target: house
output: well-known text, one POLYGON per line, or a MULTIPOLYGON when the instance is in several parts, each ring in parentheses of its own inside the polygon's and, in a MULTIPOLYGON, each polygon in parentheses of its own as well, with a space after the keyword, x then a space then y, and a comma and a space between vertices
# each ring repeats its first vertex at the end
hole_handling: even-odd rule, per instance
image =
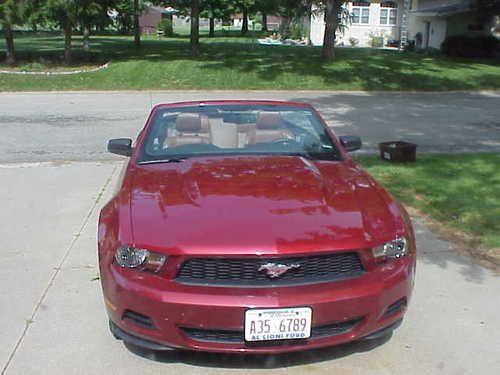
MULTIPOLYGON (((184 15, 180 14, 178 15, 174 15, 173 18, 173 25, 174 29, 189 29, 191 25, 191 19, 189 15, 184 15)), ((209 26, 209 19, 207 18, 201 18, 200 16, 199 21, 199 27, 201 28, 205 28, 209 26)), ((216 20, 216 26, 220 25, 220 21, 216 20)))
MULTIPOLYGON (((336 37, 336 45, 355 45, 365 47, 370 46, 374 37, 383 37, 386 42, 389 40, 400 40, 401 32, 401 23, 403 11, 403 0, 385 1, 369 0, 361 0, 363 1, 348 2, 345 6, 350 15, 351 21, 343 31, 338 31, 336 37)), ((324 15, 313 9, 311 18, 310 35, 310 40, 313 45, 322 45, 324 34, 324 15)))
MULTIPOLYGON (((266 15, 266 23, 268 31, 277 31, 280 27, 283 20, 282 16, 276 15, 266 15)), ((243 13, 233 14, 230 18, 231 20, 231 26, 235 28, 241 28, 243 21, 243 13)), ((248 19, 248 24, 250 29, 253 29, 256 23, 254 20, 248 19)))
MULTIPOLYGON (((348 2, 345 6, 349 12, 351 20, 344 29, 337 32, 336 39, 336 45, 345 45, 372 46, 374 38, 383 37, 385 46, 390 45, 404 45, 408 43, 414 45, 418 48, 439 48, 446 37, 450 35, 488 33, 493 23, 493 16, 490 23, 478 23, 473 8, 473 0, 363 0, 354 2, 348 2)), ((324 17, 322 13, 314 12, 311 18, 310 37, 312 45, 323 45, 324 17)))
MULTIPOLYGON (((142 33, 150 34, 156 32, 158 25, 163 19, 168 18, 172 21, 173 29, 190 29, 190 16, 180 14, 179 11, 171 7, 162 7, 149 5, 145 9, 139 17, 139 25, 142 33)), ((209 23, 209 19, 205 18, 199 18, 199 27, 208 27, 209 23)))
POLYGON ((447 36, 456 35, 473 35, 490 33, 490 30, 493 25, 493 16, 489 22, 479 23, 473 8, 473 2, 469 0, 458 0, 452 1, 448 0, 414 0, 409 4, 408 33, 408 40, 418 48, 440 48, 441 44, 447 36))
POLYGON ((279 30, 280 26, 282 22, 282 18, 281 16, 271 15, 267 15, 266 19, 267 29, 270 31, 274 31, 279 30))
POLYGON ((158 26, 162 19, 169 18, 172 20, 172 16, 176 11, 172 8, 167 8, 155 6, 148 6, 142 13, 139 17, 139 25, 142 33, 150 34, 155 33, 158 26))
MULTIPOLYGON (((241 28, 243 23, 243 15, 242 13, 238 13, 230 16, 231 22, 231 26, 235 28, 241 28)), ((254 24, 254 21, 250 19, 248 19, 248 25, 249 29, 252 29, 254 24)))

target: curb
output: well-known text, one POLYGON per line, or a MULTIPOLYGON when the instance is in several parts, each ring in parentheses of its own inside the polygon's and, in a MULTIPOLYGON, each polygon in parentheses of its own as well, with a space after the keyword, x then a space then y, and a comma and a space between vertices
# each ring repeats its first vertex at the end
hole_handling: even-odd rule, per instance
POLYGON ((48 76, 69 75, 95 72, 109 68, 109 62, 106 63, 95 68, 69 71, 57 71, 53 72, 47 71, 42 71, 38 72, 34 71, 18 71, 0 70, 0 74, 24 75, 33 75, 48 76))

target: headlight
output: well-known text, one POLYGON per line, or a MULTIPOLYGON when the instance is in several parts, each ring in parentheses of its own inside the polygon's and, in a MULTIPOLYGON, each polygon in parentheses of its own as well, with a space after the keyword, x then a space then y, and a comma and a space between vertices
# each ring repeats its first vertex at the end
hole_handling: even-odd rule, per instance
POLYGON ((124 268, 137 269, 143 271, 158 272, 165 263, 167 257, 164 255, 149 251, 150 250, 136 248, 128 246, 120 246, 115 253, 115 260, 118 265, 124 268))
POLYGON ((395 259, 403 257, 407 254, 408 247, 408 243, 405 237, 398 237, 394 240, 386 243, 380 246, 378 246, 372 249, 373 255, 376 261, 379 262, 386 260, 387 258, 391 258, 395 259))

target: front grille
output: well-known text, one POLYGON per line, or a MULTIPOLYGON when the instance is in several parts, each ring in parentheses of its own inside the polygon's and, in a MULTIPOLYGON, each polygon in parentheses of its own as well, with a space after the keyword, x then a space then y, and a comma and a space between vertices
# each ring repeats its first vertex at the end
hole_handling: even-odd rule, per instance
POLYGON ((129 310, 126 310, 123 314, 122 318, 123 320, 131 322, 144 328, 152 329, 156 328, 151 318, 142 314, 129 310))
POLYGON ((180 283, 196 285, 219 286, 252 287, 256 286, 267 287, 294 285, 302 285, 335 281, 358 277, 363 273, 364 269, 358 254, 353 252, 338 253, 285 258, 281 257, 269 258, 248 258, 244 257, 234 258, 224 258, 220 257, 208 258, 192 258, 184 262, 177 274, 176 279, 180 283), (268 263, 272 263, 288 265, 300 265, 300 267, 292 269, 277 278, 269 278, 264 271, 259 271, 259 267, 268 263))
MULTIPOLYGON (((189 338, 196 341, 231 344, 245 344, 244 335, 244 331, 216 330, 201 329, 195 328, 181 327, 182 332, 189 338)), ((355 319, 350 321, 333 323, 316 327, 312 327, 310 339, 317 339, 337 336, 351 331, 362 319, 355 319)), ((303 340, 275 340, 277 341, 265 342, 258 342, 246 343, 249 345, 278 345, 283 342, 288 343, 292 341, 299 343, 303 343, 303 340)))

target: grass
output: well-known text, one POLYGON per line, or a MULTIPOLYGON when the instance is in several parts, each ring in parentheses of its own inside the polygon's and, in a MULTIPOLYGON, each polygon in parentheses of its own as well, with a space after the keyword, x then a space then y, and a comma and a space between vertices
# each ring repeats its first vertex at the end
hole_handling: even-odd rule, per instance
POLYGON ((367 156, 357 157, 363 168, 383 184, 396 197, 405 204, 415 208, 449 227, 466 233, 478 239, 483 246, 492 249, 500 249, 500 154, 474 154, 472 155, 435 155, 421 156, 416 163, 395 165, 390 164, 375 157, 367 156))
MULTIPOLYGON (((260 46, 255 43, 258 34, 238 38, 234 32, 219 33, 217 38, 201 37, 201 54, 197 59, 191 56, 187 37, 166 38, 159 40, 155 37, 143 38, 142 48, 135 50, 131 37, 107 36, 92 37, 91 42, 91 54, 86 54, 82 51, 80 37, 74 37, 74 54, 78 65, 98 64, 110 60, 111 66, 104 71, 67 76, 24 76, 0 74, 0 91, 47 90, 112 90, 185 89, 254 89, 319 90, 457 90, 500 89, 500 63, 490 60, 478 61, 454 60, 438 55, 431 55, 393 51, 349 48, 337 49, 338 59, 332 63, 324 63, 320 57, 320 49, 315 47, 286 47, 260 46)), ((16 38, 16 49, 21 65, 49 61, 60 63, 62 55, 63 41, 61 36, 46 35, 36 36, 23 34, 16 38)), ((4 48, 3 38, 0 42, 0 49, 4 48)))

